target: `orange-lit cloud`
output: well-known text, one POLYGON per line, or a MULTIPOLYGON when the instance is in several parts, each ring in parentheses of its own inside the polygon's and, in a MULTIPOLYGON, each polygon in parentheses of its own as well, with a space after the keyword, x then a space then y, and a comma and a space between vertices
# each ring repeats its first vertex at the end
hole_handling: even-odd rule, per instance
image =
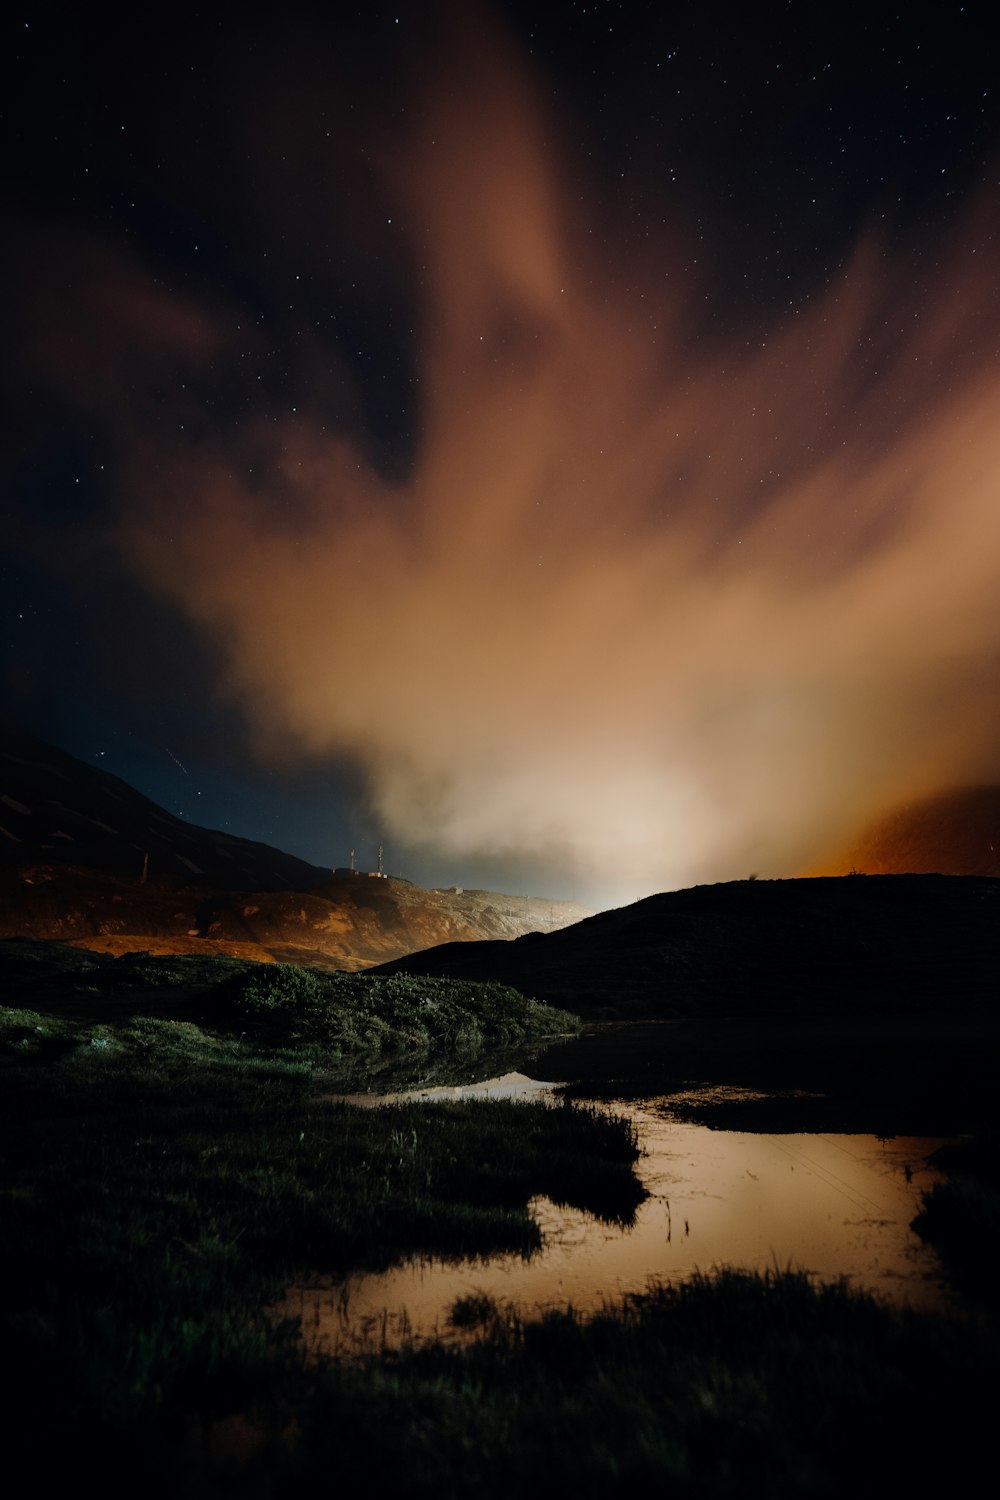
MULTIPOLYGON (((932 266, 897 262, 871 233, 832 287, 775 325, 757 345, 697 342, 698 281, 679 246, 626 273, 609 247, 596 251, 531 81, 500 36, 489 35, 428 86, 404 147, 382 150, 383 172, 421 280, 421 435, 412 472, 400 483, 383 479, 351 439, 328 431, 317 409, 271 415, 237 437, 203 428, 197 446, 142 425, 124 440, 128 501, 121 536, 137 568, 224 646, 230 687, 251 712, 261 753, 351 754, 366 770, 379 823, 394 840, 451 852, 531 853, 610 900, 709 879, 793 873, 888 800, 997 771, 1000 722, 995 676, 1000 640, 1000 328, 987 215, 977 209, 932 266)), ((178 326, 201 339, 199 313, 176 306, 178 326)))

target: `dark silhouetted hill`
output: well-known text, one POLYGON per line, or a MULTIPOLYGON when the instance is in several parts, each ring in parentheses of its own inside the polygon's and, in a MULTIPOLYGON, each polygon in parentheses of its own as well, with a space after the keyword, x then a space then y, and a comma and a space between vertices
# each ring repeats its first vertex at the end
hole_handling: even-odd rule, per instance
POLYGON ((41 861, 51 865, 83 867, 129 877, 140 877, 147 854, 151 873, 224 889, 260 890, 305 889, 330 872, 264 844, 203 828, 174 816, 120 779, 57 748, 8 728, 0 736, 0 862, 9 866, 41 861))
POLYGON ((447 945, 386 964, 385 971, 501 980, 540 1000, 593 1016, 639 1017, 821 1014, 983 1011, 995 1008, 1000 994, 1000 879, 928 876, 855 876, 720 884, 653 896, 548 935, 529 935, 515 941, 447 945))

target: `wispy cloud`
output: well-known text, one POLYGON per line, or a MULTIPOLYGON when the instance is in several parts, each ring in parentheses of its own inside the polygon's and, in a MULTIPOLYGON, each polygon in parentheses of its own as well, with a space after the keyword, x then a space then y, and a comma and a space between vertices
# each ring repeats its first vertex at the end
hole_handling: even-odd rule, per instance
MULTIPOLYGON (((229 686, 251 713, 260 753, 350 754, 364 767, 379 820, 397 839, 463 853, 521 851, 579 878, 601 900, 750 872, 790 875, 891 799, 998 772, 1000 705, 994 686, 1000 636, 1000 325, 987 212, 974 206, 931 265, 865 235, 835 283, 749 344, 698 337, 699 273, 682 246, 656 248, 644 266, 595 244, 531 78, 500 36, 462 41, 462 64, 427 77, 404 144, 379 143, 381 169, 419 287, 422 412, 416 458, 406 479, 388 482, 314 404, 225 427, 180 389, 154 412, 123 396, 133 346, 216 360, 220 380, 236 356, 233 311, 169 296, 122 262, 98 254, 74 316, 105 330, 90 396, 113 421, 121 399, 122 543, 140 573, 224 646, 229 686)), ((38 359, 77 378, 87 365, 69 322, 52 328, 38 359)))

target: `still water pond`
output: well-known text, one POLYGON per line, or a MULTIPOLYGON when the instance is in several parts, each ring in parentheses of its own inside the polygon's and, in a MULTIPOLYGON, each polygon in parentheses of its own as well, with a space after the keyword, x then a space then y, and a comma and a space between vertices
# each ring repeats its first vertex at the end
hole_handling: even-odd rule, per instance
MULTIPOLYGON (((669 1102, 654 1099, 615 1108, 635 1121, 643 1154, 635 1168, 650 1195, 627 1230, 600 1222, 587 1213, 537 1198, 530 1204, 543 1236, 543 1249, 528 1261, 514 1255, 456 1264, 424 1259, 387 1272, 294 1289, 280 1312, 300 1318, 304 1337, 313 1349, 342 1350, 358 1343, 394 1344, 404 1337, 450 1336, 449 1311, 457 1299, 484 1293, 525 1313, 566 1306, 589 1312, 630 1292, 642 1291, 650 1280, 677 1281, 722 1265, 759 1269, 796 1267, 827 1281, 845 1275, 853 1285, 914 1306, 942 1305, 946 1299, 937 1258, 910 1229, 923 1190, 941 1178, 924 1160, 941 1139, 823 1134, 762 1134, 715 1130, 669 1118, 669 1102)), ((408 1098, 505 1097, 540 1098, 552 1087, 516 1073, 469 1087, 425 1090, 408 1098)))

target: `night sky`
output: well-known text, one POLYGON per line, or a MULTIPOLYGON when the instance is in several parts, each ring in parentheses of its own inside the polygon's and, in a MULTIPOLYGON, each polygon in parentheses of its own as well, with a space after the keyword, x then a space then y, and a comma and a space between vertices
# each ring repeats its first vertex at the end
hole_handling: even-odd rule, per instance
POLYGON ((388 870, 418 880, 611 902, 705 880, 796 874, 899 799, 1000 777, 1000 130, 989 6, 626 4, 441 4, 136 10, 27 6, 4 21, 5 202, 3 700, 11 719, 197 822, 272 843, 318 864, 371 866, 381 837, 388 870))

